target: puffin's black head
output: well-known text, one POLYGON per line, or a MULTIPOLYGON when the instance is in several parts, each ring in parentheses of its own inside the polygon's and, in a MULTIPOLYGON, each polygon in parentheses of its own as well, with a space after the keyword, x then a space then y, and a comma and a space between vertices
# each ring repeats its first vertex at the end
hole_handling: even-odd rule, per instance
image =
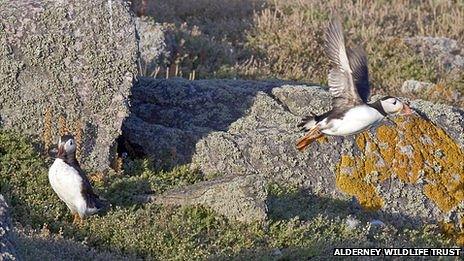
POLYGON ((73 136, 71 135, 63 135, 60 139, 58 145, 58 150, 57 157, 64 157, 67 155, 69 155, 75 153, 76 149, 76 143, 73 136))

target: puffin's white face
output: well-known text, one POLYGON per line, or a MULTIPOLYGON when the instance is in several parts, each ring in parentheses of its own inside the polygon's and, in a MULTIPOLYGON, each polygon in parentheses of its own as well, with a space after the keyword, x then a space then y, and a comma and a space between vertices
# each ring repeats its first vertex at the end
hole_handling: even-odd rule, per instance
POLYGON ((400 113, 403 115, 408 115, 413 113, 411 109, 410 109, 408 105, 402 102, 398 99, 394 97, 388 97, 386 98, 385 98, 380 101, 383 108, 386 113, 389 114, 395 115, 400 113))
POLYGON ((64 144, 64 148, 67 153, 71 153, 76 151, 76 144, 74 139, 70 139, 64 144))
POLYGON ((76 150, 76 143, 73 137, 69 135, 64 135, 66 136, 60 137, 58 148, 58 153, 61 154, 70 154, 75 152, 76 150))

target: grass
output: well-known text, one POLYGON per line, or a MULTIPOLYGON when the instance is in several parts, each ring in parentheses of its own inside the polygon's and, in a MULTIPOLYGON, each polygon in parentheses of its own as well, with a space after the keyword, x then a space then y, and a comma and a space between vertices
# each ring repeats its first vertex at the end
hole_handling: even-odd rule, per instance
POLYGON ((171 188, 200 181, 203 177, 200 172, 183 167, 176 168, 169 172, 154 169, 146 160, 126 161, 125 170, 118 173, 111 171, 104 174, 105 178, 93 183, 98 193, 108 199, 112 206, 106 213, 89 218, 82 226, 72 226, 70 213, 50 188, 47 177, 47 169, 51 161, 37 152, 33 144, 21 135, 0 129, 0 193, 4 195, 12 208, 11 212, 18 240, 18 251, 26 259, 100 259, 104 260, 141 258, 161 260, 170 259, 180 260, 191 259, 260 259, 265 260, 288 259, 303 259, 313 257, 331 256, 333 247, 354 246, 364 247, 375 246, 450 246, 451 242, 438 232, 436 227, 431 225, 414 230, 401 230, 389 225, 382 229, 372 229, 362 218, 360 227, 352 229, 346 225, 347 214, 346 202, 312 197, 294 188, 286 188, 274 184, 269 187, 269 220, 259 223, 246 224, 227 219, 202 206, 177 207, 150 204, 140 205, 131 200, 133 194, 145 192, 149 190, 159 193, 171 188))
POLYGON ((443 67, 439 60, 432 57, 426 58, 418 54, 404 42, 404 38, 418 36, 448 37, 462 44, 464 40, 464 5, 462 1, 342 1, 282 0, 180 1, 140 1, 134 1, 133 9, 140 15, 153 16, 156 22, 164 23, 167 29, 167 34, 182 47, 175 50, 166 64, 159 65, 166 68, 179 67, 184 73, 196 70, 198 78, 220 78, 279 79, 325 84, 327 82, 328 62, 322 51, 323 31, 330 17, 331 10, 337 10, 342 18, 349 47, 354 43, 362 45, 368 53, 373 93, 389 94, 440 101, 459 106, 464 106, 462 96, 455 98, 448 94, 454 91, 460 93, 464 93, 464 76, 461 71, 451 71, 443 67), (444 87, 431 92, 426 92, 419 94, 403 94, 400 89, 403 82, 410 79, 432 82, 444 87))

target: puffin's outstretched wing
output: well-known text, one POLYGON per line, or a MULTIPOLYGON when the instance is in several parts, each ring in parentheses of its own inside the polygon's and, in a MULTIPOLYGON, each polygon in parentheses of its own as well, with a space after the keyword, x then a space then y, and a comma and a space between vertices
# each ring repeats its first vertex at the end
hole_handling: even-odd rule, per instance
POLYGON ((357 48, 347 50, 348 59, 352 70, 352 76, 354 84, 359 95, 363 102, 367 103, 370 95, 370 90, 368 72, 368 65, 367 56, 365 52, 362 48, 358 46, 357 48))
POLYGON ((325 35, 325 50, 327 55, 334 66, 329 73, 328 81, 330 89, 329 90, 333 97, 333 108, 342 108, 351 107, 366 102, 369 95, 369 90, 367 68, 367 59, 365 53, 360 49, 350 50, 346 51, 342 26, 338 17, 335 17, 330 23, 325 35))

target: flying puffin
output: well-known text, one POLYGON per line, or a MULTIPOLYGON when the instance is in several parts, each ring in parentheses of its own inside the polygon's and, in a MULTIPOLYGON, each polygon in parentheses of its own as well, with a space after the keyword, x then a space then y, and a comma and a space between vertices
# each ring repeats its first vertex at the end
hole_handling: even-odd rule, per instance
POLYGON ((324 135, 343 136, 355 134, 361 132, 390 115, 408 115, 413 113, 409 106, 395 97, 390 96, 384 97, 372 103, 367 103, 370 93, 370 89, 368 77, 368 67, 366 54, 362 48, 349 49, 345 48, 345 45, 342 26, 338 17, 331 21, 325 34, 325 51, 331 62, 333 67, 329 72, 328 79, 329 91, 333 97, 332 104, 332 110, 321 115, 307 117, 297 126, 308 132, 295 144, 298 150, 302 151, 314 140, 324 135))
POLYGON ((65 135, 60 138, 58 145, 58 150, 56 158, 49 170, 48 176, 51 186, 62 201, 64 201, 70 210, 74 217, 73 223, 78 223, 83 219, 100 211, 105 207, 105 203, 94 193, 91 185, 88 179, 82 170, 76 158, 76 143, 72 135, 65 135))

